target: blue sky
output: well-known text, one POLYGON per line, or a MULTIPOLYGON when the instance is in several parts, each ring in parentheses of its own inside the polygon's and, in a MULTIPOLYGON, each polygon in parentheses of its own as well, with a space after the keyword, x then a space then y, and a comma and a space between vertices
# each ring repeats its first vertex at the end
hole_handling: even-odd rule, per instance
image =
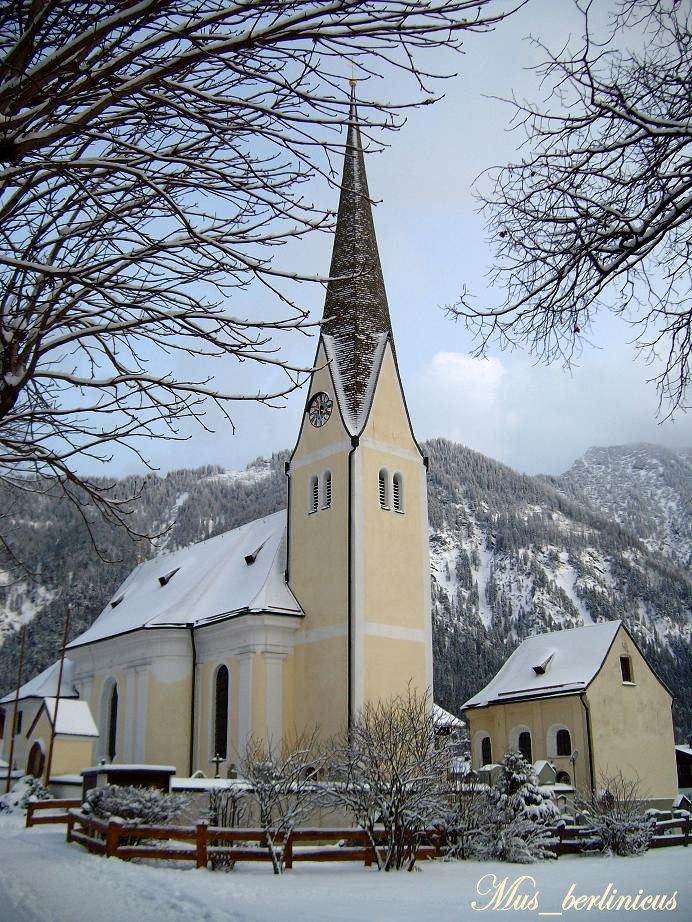
MULTIPOLYGON (((492 350, 486 360, 472 358, 470 335, 444 315, 444 305, 454 302, 465 285, 476 294, 479 305, 499 299, 486 284, 491 252, 472 192, 473 181, 485 168, 512 160, 522 136, 508 130, 511 107, 494 97, 540 98, 541 90, 530 68, 542 55, 525 37, 532 31, 551 47, 559 47, 578 26, 570 0, 536 0, 492 34, 468 36, 465 55, 459 59, 441 52, 434 64, 460 73, 441 87, 446 96, 441 102, 410 113, 403 129, 386 137, 389 148, 366 158, 370 190, 376 202, 375 221, 403 382, 417 437, 447 436, 527 473, 560 473, 590 446, 650 440, 675 447, 692 445, 692 428, 689 415, 661 425, 656 417, 657 395, 649 380, 654 370, 639 359, 629 341, 633 334, 623 321, 604 316, 590 333, 576 368, 536 366, 526 353, 492 350)), ((189 440, 178 444, 152 443, 147 453, 161 471, 210 463, 241 468, 256 456, 293 445, 305 396, 299 392, 280 410, 244 402, 233 413, 236 432, 211 412, 207 421, 216 430, 213 434, 194 429, 189 440)), ((282 265, 293 260, 305 272, 327 274, 332 240, 323 234, 315 237, 281 253, 282 265)), ((310 364, 316 340, 295 335, 286 341, 287 354, 296 362, 310 364)), ((299 295, 319 319, 324 296, 320 286, 302 285, 299 295)), ((266 371, 244 372, 243 389, 263 389, 273 383, 266 371)), ((138 472, 129 457, 116 458, 106 473, 138 472)), ((406 89, 384 80, 372 95, 399 97, 406 89)), ((338 192, 322 188, 321 202, 335 208, 338 192)), ((223 386, 239 389, 233 380, 220 380, 223 386)))

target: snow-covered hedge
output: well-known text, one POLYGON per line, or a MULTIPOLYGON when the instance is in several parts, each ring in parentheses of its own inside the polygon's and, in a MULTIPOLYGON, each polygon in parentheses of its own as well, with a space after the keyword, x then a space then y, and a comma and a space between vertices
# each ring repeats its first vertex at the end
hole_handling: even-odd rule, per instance
POLYGON ((173 822, 189 803, 185 795, 165 793, 156 789, 126 786, 107 785, 89 790, 82 810, 100 819, 121 818, 128 825, 148 825, 167 824, 173 822))
POLYGON ((10 792, 0 797, 0 813, 26 812, 27 806, 30 801, 51 799, 53 796, 36 777, 26 775, 14 784, 10 792))

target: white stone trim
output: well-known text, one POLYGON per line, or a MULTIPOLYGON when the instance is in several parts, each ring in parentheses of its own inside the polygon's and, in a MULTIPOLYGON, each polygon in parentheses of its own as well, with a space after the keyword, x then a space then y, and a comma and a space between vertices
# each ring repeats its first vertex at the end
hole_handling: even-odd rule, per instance
POLYGON ((252 729, 252 669, 254 653, 247 652, 239 655, 238 678, 238 709, 237 732, 236 750, 241 761, 245 756, 247 741, 252 729))
POLYGON ((263 655, 265 666, 265 720, 267 741, 272 748, 280 746, 283 736, 283 664, 286 656, 280 654, 264 653, 263 655))
POLYGON ((136 684, 136 672, 134 667, 128 667, 123 671, 125 672, 124 705, 124 718, 125 722, 123 736, 122 759, 120 760, 131 764, 136 761, 134 753, 135 743, 136 684))
POLYGON ((426 631, 422 629, 410 628, 367 621, 365 625, 365 635, 374 636, 395 640, 412 641, 410 642, 422 643, 426 642, 426 631))
POLYGON ((392 443, 379 441, 369 436, 363 436, 360 441, 360 445, 363 447, 385 453, 395 457, 420 463, 422 463, 420 452, 415 452, 409 449, 402 448, 392 443))
POLYGON ((334 625, 302 631, 296 634, 294 641, 295 646, 319 642, 323 640, 347 636, 347 625, 341 624, 339 625, 334 625))
POLYGON ((148 702, 148 667, 138 665, 135 669, 136 683, 136 716, 134 750, 134 758, 137 763, 144 763, 146 759, 147 708, 148 702))
POLYGON ((296 471, 302 468, 325 460, 330 457, 351 449, 351 445, 349 441, 345 440, 340 440, 331 444, 302 456, 299 460, 291 461, 290 472, 296 471))

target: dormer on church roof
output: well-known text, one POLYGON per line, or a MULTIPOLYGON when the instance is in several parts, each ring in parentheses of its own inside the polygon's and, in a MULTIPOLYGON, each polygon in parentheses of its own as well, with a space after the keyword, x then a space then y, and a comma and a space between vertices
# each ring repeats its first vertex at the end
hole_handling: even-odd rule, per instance
POLYGON ((391 335, 391 321, 375 232, 354 89, 352 89, 342 182, 328 287, 325 302, 322 331, 338 392, 339 401, 349 429, 359 429, 358 422, 367 410, 372 394, 372 382, 378 371, 384 344, 391 335))

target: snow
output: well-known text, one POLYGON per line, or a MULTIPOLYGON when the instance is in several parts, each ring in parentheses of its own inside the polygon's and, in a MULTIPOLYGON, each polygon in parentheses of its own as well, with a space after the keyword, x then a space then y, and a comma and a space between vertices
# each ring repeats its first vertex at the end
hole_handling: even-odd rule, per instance
POLYGON ((233 530, 166 555, 151 559, 139 565, 116 591, 113 597, 91 627, 67 646, 79 646, 141 628, 198 624, 238 612, 255 611, 302 614, 300 607, 284 580, 286 512, 282 511, 253 521, 233 530), (163 586, 160 579, 175 572, 163 586), (255 555, 254 563, 245 562, 248 555, 255 555))
POLYGON ((594 677, 601 665, 621 625, 619 621, 589 625, 584 627, 541 634, 530 637, 523 642, 484 689, 465 703, 464 707, 481 706, 493 701, 514 697, 553 694, 561 694, 583 690, 594 677), (546 662, 552 656, 544 674, 536 674, 533 667, 546 662))
MULTIPOLYGON (((60 663, 57 661, 26 683, 20 687, 19 696, 20 700, 28 698, 43 698, 56 696, 60 663)), ((74 664, 68 657, 64 661, 60 693, 61 698, 76 698, 77 694, 74 688, 73 676, 74 664)), ((12 691, 0 700, 0 704, 14 703, 16 691, 12 691)))
POLYGON ((417 922, 421 919, 470 920, 492 897, 493 874, 496 885, 507 879, 506 888, 519 878, 518 895, 537 895, 537 911, 510 909, 501 911, 504 920, 539 919, 539 913, 560 913, 567 918, 578 918, 574 911, 561 912, 562 904, 573 886, 572 895, 602 895, 609 886, 620 894, 676 895, 676 907, 664 912, 619 910, 582 912, 586 918, 604 914, 617 921, 633 915, 644 922, 663 916, 673 922, 684 922, 692 916, 692 880, 689 849, 678 847, 655 850, 636 858, 565 856, 556 861, 526 866, 488 862, 425 862, 417 873, 382 873, 356 863, 330 864, 300 863, 280 877, 272 875, 269 864, 240 863, 232 873, 171 867, 168 863, 141 864, 89 855, 81 846, 65 844, 63 826, 24 828, 19 817, 0 816, 0 904, 3 922, 85 922, 92 919, 108 922, 136 919, 140 922, 270 922, 278 918, 308 922, 417 922))
MULTIPOLYGON (((57 714, 57 721, 56 734, 64 736, 98 737, 99 733, 91 713, 88 703, 84 701, 71 699, 60 699, 57 714)), ((53 724, 56 702, 56 697, 45 698, 44 703, 50 719, 53 724)))

